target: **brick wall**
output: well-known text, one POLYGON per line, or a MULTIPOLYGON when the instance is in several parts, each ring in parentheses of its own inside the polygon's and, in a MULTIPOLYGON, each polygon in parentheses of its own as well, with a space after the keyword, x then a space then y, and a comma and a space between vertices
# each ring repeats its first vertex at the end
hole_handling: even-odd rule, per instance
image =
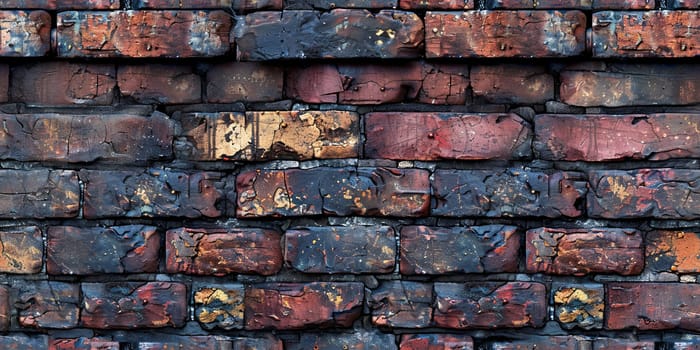
POLYGON ((257 349, 505 350, 510 349, 700 349, 700 62, 700 2, 687 0, 120 0, 0 0, 0 349, 202 350, 257 349))

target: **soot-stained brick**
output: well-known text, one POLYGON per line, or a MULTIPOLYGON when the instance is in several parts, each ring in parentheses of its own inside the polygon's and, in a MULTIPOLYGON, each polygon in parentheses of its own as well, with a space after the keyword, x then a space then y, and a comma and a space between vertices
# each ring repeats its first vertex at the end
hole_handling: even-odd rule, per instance
POLYGON ((50 14, 44 11, 26 11, 18 10, 16 11, 0 11, 0 56, 15 57, 31 57, 44 56, 50 51, 51 43, 51 32, 52 20, 50 14))
POLYGON ((552 287, 552 292, 555 309, 554 313, 556 321, 557 319, 565 329, 570 329, 577 327, 588 330, 593 329, 599 329, 603 328, 605 304, 604 297, 604 286, 601 284, 557 284, 552 287))
POLYGON ((111 64, 79 63, 57 61, 32 63, 14 66, 11 71, 10 97, 13 102, 22 102, 32 105, 107 105, 113 104, 116 84, 116 73, 115 66, 111 64))
POLYGON ((473 341, 471 337, 466 335, 446 334, 403 334, 400 339, 400 350, 473 350, 473 341))
POLYGON ((178 327, 184 326, 187 315, 187 294, 185 285, 180 283, 160 282, 109 282, 107 283, 82 283, 82 289, 83 301, 81 311, 81 326, 88 328, 105 329, 126 329, 145 328, 178 327))
POLYGON ((472 66, 470 70, 470 82, 474 95, 489 102, 496 103, 531 104, 542 104, 554 98, 554 79, 544 66, 508 64, 482 65, 472 66))
POLYGON ((645 236, 646 250, 646 267, 655 272, 696 273, 700 272, 700 256, 698 253, 700 250, 700 233, 687 231, 651 231, 645 236))
POLYGON ((296 270, 306 273, 390 273, 394 271, 396 256, 396 243, 393 229, 388 226, 352 226, 350 227, 310 227, 286 230, 285 235, 285 262, 296 270))
POLYGON ((119 342, 101 338, 94 338, 81 337, 77 338, 71 338, 51 339, 48 350, 120 350, 120 346, 119 342))
POLYGON ((364 287, 363 283, 347 282, 315 282, 306 284, 296 283, 272 283, 249 286, 245 292, 245 328, 249 330, 272 329, 286 330, 309 328, 348 327, 361 315, 364 296, 364 287))
POLYGON ((512 216, 575 217, 582 215, 583 200, 587 191, 585 182, 581 181, 581 174, 569 172, 558 172, 550 173, 512 168, 510 169, 478 170, 438 170, 434 172, 432 184, 434 198, 431 211, 433 215, 454 217, 471 216, 485 216, 489 217, 512 216))
POLYGON ((79 209, 80 188, 77 173, 70 170, 9 170, 1 169, 0 174, 0 218, 20 218, 24 217, 37 219, 50 217, 57 218, 68 218, 77 216, 79 209))
POLYGON ((365 10, 335 9, 324 13, 309 10, 274 12, 269 11, 257 12, 238 19, 234 30, 237 49, 237 57, 241 60, 259 61, 264 60, 302 58, 310 59, 319 58, 404 58, 419 57, 423 44, 423 22, 415 13, 393 10, 383 10, 375 14, 365 10))
POLYGON ((181 228, 169 230, 166 235, 166 270, 170 273, 182 273, 198 275, 208 275, 223 276, 229 274, 250 274, 273 275, 279 271, 283 263, 281 243, 281 235, 274 230, 250 228, 232 228, 221 228, 204 229, 188 228, 181 228))
POLYGON ((525 282, 509 282, 505 283, 493 282, 486 282, 482 283, 435 283, 434 288, 436 301, 433 319, 436 326, 440 327, 458 329, 515 328, 526 327, 540 327, 544 325, 547 312, 547 303, 546 290, 544 284, 525 282))
POLYGON ((244 286, 240 284, 211 285, 207 284, 194 289, 194 312, 195 318, 204 328, 209 330, 217 328, 227 330, 238 329, 242 329, 244 324, 244 286))
POLYGON ((154 226, 127 225, 126 226, 98 227, 50 226, 47 232, 47 273, 55 275, 66 274, 84 275, 108 273, 150 273, 157 272, 160 244, 160 236, 154 226))
POLYGON ((80 290, 79 285, 55 281, 17 281, 12 286, 13 294, 14 306, 18 312, 18 319, 20 327, 35 328, 49 328, 64 329, 73 328, 78 326, 80 298, 80 290))
POLYGON ((397 350, 394 335, 372 331, 359 330, 352 333, 302 333, 298 339, 285 340, 285 350, 291 350, 324 349, 331 350, 397 350))
POLYGON ((21 274, 32 274, 40 272, 43 264, 43 240, 41 230, 35 226, 27 226, 0 230, 0 245, 1 249, 0 262, 0 272, 4 273, 21 274))
POLYGON ((206 91, 207 101, 211 103, 227 103, 239 101, 254 102, 268 102, 282 99, 284 83, 284 69, 278 65, 269 63, 245 62, 227 62, 214 65, 206 72, 206 91))
POLYGON ((140 65, 123 65, 118 67, 117 76, 118 85, 122 96, 128 97, 141 104, 174 104, 197 103, 201 101, 202 91, 201 79, 194 71, 192 66, 182 65, 144 64, 140 65))
POLYGON ((526 238, 526 270, 531 273, 542 272, 551 274, 580 276, 593 273, 613 273, 623 275, 635 275, 641 273, 644 267, 643 239, 641 233, 634 229, 599 228, 583 229, 538 228, 527 231, 526 238))
POLYGON ((371 291, 367 302, 371 311, 373 324, 380 327, 405 328, 423 328, 431 326, 432 322, 433 308, 433 288, 432 284, 409 281, 386 281, 377 288, 371 291))
POLYGON ((400 235, 400 270, 402 274, 410 275, 417 274, 483 273, 508 272, 517 272, 518 264, 518 254, 520 246, 520 235, 515 226, 494 225, 446 228, 419 226, 403 226, 400 235))

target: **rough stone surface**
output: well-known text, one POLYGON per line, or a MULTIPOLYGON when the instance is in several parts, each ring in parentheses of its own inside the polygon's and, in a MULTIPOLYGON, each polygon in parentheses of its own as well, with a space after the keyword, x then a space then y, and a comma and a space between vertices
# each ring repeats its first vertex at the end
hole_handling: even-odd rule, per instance
POLYGON ((147 65, 121 65, 117 71, 117 80, 121 95, 131 99, 141 104, 174 104, 197 103, 201 101, 202 92, 201 88, 202 84, 199 76, 193 70, 191 66, 183 65, 170 65, 151 64, 147 65))
POLYGON ((552 287, 553 302, 555 307, 555 319, 566 329, 571 329, 577 327, 588 330, 593 329, 599 329, 603 328, 605 304, 604 297, 604 286, 601 284, 557 284, 552 287))
POLYGON ((544 66, 520 65, 513 64, 507 65, 484 65, 472 66, 470 70, 470 81, 474 95, 492 103, 537 104, 541 104, 554 98, 554 78, 549 74, 544 66))
MULTIPOLYGON (((43 244, 42 233, 38 226, 28 226, 0 230, 0 272, 4 273, 21 274, 32 274, 41 272, 43 262, 43 244)), ((0 318, 0 330, 3 329, 2 325, 2 321, 0 318)), ((0 315, 4 314, 0 310, 0 315)))
POLYGON ((73 328, 78 326, 80 298, 79 285, 54 281, 18 281, 12 285, 12 291, 17 294, 13 298, 20 326, 32 328, 49 328, 64 329, 73 328))
POLYGON ((77 216, 79 209, 80 185, 79 187, 77 172, 69 170, 30 170, 26 171, 2 169, 0 173, 0 218, 19 218, 23 217, 32 218, 68 218, 77 216))
POLYGON ((211 330, 217 328, 225 330, 242 329, 244 324, 244 306, 243 302, 244 294, 244 286, 240 284, 212 285, 208 284, 204 287, 195 289, 194 294, 194 311, 195 319, 201 324, 203 328, 211 330))
POLYGON ((52 20, 50 14, 44 11, 26 11, 18 10, 16 11, 0 11, 0 56, 17 57, 32 57, 43 56, 49 52, 51 44, 51 28, 52 20))
POLYGON ((432 322, 433 308, 433 288, 431 284, 409 281, 388 281, 383 283, 376 289, 371 291, 367 302, 371 311, 373 324, 381 327, 404 328, 423 328, 431 326, 432 322))
POLYGON ((285 350, 327 349, 332 350, 397 350, 394 337, 393 335, 372 331, 357 331, 353 333, 302 333, 297 341, 285 341, 285 350))
POLYGON ((606 315, 606 328, 615 330, 633 327, 643 330, 653 330, 678 328, 693 331, 700 331, 700 322, 695 315, 699 312, 700 306, 694 301, 700 290, 700 286, 696 284, 662 283, 611 283, 607 285, 606 302, 608 309, 606 315))
POLYGON ((284 84, 284 70, 280 66, 271 64, 251 62, 229 62, 213 65, 206 73, 206 91, 207 101, 211 103, 227 103, 239 101, 258 101, 262 102, 273 101, 282 99, 284 84))
POLYGON ((647 268, 655 272, 694 273, 700 272, 700 256, 698 253, 700 250, 700 233, 685 231, 651 231, 645 236, 646 250, 646 264, 647 268))
POLYGON ((438 334, 403 334, 400 339, 400 350, 473 350, 473 341, 471 337, 466 335, 438 334))
POLYGON ((22 102, 34 105, 108 105, 113 103, 116 84, 116 71, 114 65, 109 64, 85 63, 75 63, 52 61, 14 66, 11 71, 11 83, 10 94, 13 101, 22 102))

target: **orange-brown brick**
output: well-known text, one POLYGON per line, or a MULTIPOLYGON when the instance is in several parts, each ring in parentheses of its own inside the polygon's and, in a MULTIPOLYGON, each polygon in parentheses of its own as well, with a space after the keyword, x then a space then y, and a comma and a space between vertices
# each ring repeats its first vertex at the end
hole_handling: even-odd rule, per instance
POLYGON ((664 231, 659 230, 649 232, 646 236, 646 264, 649 269, 656 272, 695 273, 700 272, 700 257, 698 253, 700 250, 700 234, 695 232, 687 231, 664 231))
POLYGON ((400 339, 400 350, 473 350, 473 341, 471 337, 466 335, 438 334, 403 334, 400 339))
POLYGON ((527 65, 501 64, 497 65, 481 65, 470 67, 470 81, 474 95, 489 102, 496 103, 535 104, 541 104, 554 98, 554 79, 543 66, 527 65))
MULTIPOLYGON (((0 230, 0 247, 2 247, 2 255, 0 255, 0 272, 4 273, 23 274, 31 274, 40 272, 43 264, 43 242, 41 230, 35 226, 29 226, 0 230)), ((4 328, 0 325, 0 329, 4 328)))
POLYGON ((51 44, 51 40, 50 36, 52 20, 50 14, 44 11, 0 11, 0 56, 21 57, 32 57, 43 56, 49 52, 51 44))
POLYGON ((266 63, 246 62, 229 62, 213 65, 206 73, 206 89, 207 101, 211 103, 226 103, 238 101, 253 102, 261 102, 273 101, 282 99, 284 82, 284 70, 278 65, 266 63))
POLYGON ((1 169, 0 176, 0 218, 19 218, 24 217, 37 219, 50 217, 57 218, 68 218, 77 216, 79 210, 80 194, 80 187, 77 172, 69 170, 15 170, 1 169))
POLYGON ((11 100, 15 102, 21 102, 34 105, 110 105, 114 100, 114 92, 116 85, 116 73, 114 65, 109 64, 81 63, 75 63, 52 61, 30 64, 22 64, 12 68, 10 92, 11 100))
POLYGON ((643 330, 653 330, 672 329, 677 327, 685 330, 696 331, 700 330, 700 321, 696 316, 700 310, 700 306, 695 300, 700 291, 700 285, 681 283, 611 283, 607 285, 606 300, 606 328, 616 330, 634 327, 643 330))
POLYGON ((174 104, 197 103, 201 101, 201 81, 199 75, 193 72, 193 67, 184 65, 171 65, 148 64, 144 65, 120 65, 117 72, 118 85, 122 96, 132 99, 138 103, 149 104, 174 104))

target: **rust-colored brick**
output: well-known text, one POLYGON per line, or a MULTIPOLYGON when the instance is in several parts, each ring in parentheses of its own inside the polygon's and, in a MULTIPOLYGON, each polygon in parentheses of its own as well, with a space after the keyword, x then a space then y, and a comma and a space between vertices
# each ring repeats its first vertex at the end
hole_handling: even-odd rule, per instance
POLYGON ((473 350, 473 341, 471 337, 466 335, 438 334, 403 334, 400 339, 400 350, 473 350))
POLYGON ((176 65, 146 64, 148 65, 123 65, 118 67, 117 74, 118 85, 122 96, 132 99, 138 103, 149 104, 174 104, 197 103, 201 101, 201 79, 193 70, 192 66, 176 65))
POLYGON ((664 271, 678 273, 696 273, 700 272, 700 255, 697 254, 700 250, 700 233, 688 231, 660 231, 650 231, 646 236, 646 266, 653 271, 658 272, 664 271))
POLYGON ((52 20, 50 14, 44 11, 0 11, 0 56, 19 57, 31 57, 44 56, 49 52, 51 44, 51 40, 50 36, 52 20))
POLYGON ((255 102, 259 101, 263 102, 281 100, 283 95, 284 77, 284 71, 280 66, 271 64, 251 62, 228 62, 214 65, 206 73, 206 89, 207 101, 211 103, 228 103, 238 101, 255 102))
POLYGON ((518 264, 518 254, 520 246, 520 237, 515 226, 494 225, 478 226, 447 228, 433 228, 425 226, 403 226, 400 235, 400 273, 409 275, 418 274, 484 273, 507 272, 517 272, 518 264))
POLYGON ((12 102, 21 102, 33 105, 109 105, 113 103, 116 84, 116 73, 115 66, 110 64, 82 63, 72 63, 60 61, 53 61, 30 64, 24 64, 12 67, 10 93, 12 102))
POLYGON ((679 328, 692 331, 700 331, 700 321, 696 316, 700 309, 700 305, 695 301, 700 289, 700 285, 695 284, 665 283, 611 283, 607 285, 606 300, 607 311, 606 316, 606 328, 616 330, 634 327, 643 330, 657 330, 679 328))
POLYGON ((80 187, 77 172, 69 170, 15 170, 1 169, 0 174, 0 218, 68 218, 77 216, 80 203, 80 187))
POLYGON ((570 329, 577 327, 589 330, 592 329, 601 329, 603 326, 605 305, 604 296, 604 286, 601 284, 557 284, 552 287, 552 292, 555 309, 555 319, 566 329, 570 329))
POLYGON ((554 80, 544 66, 503 64, 499 65, 481 65, 470 67, 470 81, 474 95, 489 102, 496 103, 537 104, 542 104, 554 98, 554 80))
POLYGON ((429 12, 425 14, 426 50, 426 58, 445 57, 482 57, 486 58, 503 57, 555 57, 576 56, 582 54, 585 48, 586 17, 581 11, 476 11, 454 12, 429 12))
POLYGON ((12 285, 12 289, 16 294, 15 305, 20 326, 30 328, 47 328, 66 329, 73 328, 78 325, 80 298, 80 285, 54 281, 17 281, 12 285))
POLYGON ((194 311, 195 319, 206 329, 220 328, 225 330, 242 329, 244 324, 244 287, 240 284, 233 284, 219 285, 207 284, 200 288, 196 288, 194 292, 194 311))
POLYGON ((34 9, 55 10, 76 9, 98 9, 111 10, 118 9, 120 5, 120 0, 0 0, 0 8, 34 9))
POLYGON ((387 281, 381 284, 378 288, 374 289, 368 297, 368 304, 371 311, 373 324, 380 327, 405 328, 423 328, 432 326, 433 306, 433 288, 432 284, 409 281, 387 281))
MULTIPOLYGON (((43 240, 41 230, 35 226, 29 226, 0 230, 0 245, 2 253, 0 256, 0 272, 4 273, 21 274, 32 274, 41 272, 43 261, 43 240)), ((0 329, 2 329, 2 322, 0 319, 0 329)))
POLYGON ((209 229, 180 228, 171 230, 166 233, 166 271, 170 273, 179 273, 222 276, 236 273, 270 275, 277 273, 282 266, 282 250, 280 244, 281 235, 274 230, 249 228, 209 229))
POLYGON ((57 19, 57 54, 61 57, 132 57, 137 58, 160 57, 204 57, 225 55, 230 49, 230 31, 232 23, 231 15, 223 11, 137 11, 87 12, 68 11, 59 13, 57 19), (143 25, 132 25, 139 22, 143 25))
POLYGON ((119 342, 98 338, 93 338, 79 337, 81 338, 57 339, 52 339, 49 345, 49 350, 119 350, 120 346, 119 342))
POLYGON ((249 286, 245 292, 245 328, 249 330, 267 329, 272 328, 282 330, 324 327, 349 327, 361 315, 364 296, 364 287, 363 283, 347 282, 314 282, 305 284, 291 283, 272 283, 249 286))
POLYGON ((375 331, 358 330, 351 333, 302 333, 297 340, 285 340, 285 350, 329 349, 372 350, 397 350, 394 336, 391 334, 382 333, 375 331))

